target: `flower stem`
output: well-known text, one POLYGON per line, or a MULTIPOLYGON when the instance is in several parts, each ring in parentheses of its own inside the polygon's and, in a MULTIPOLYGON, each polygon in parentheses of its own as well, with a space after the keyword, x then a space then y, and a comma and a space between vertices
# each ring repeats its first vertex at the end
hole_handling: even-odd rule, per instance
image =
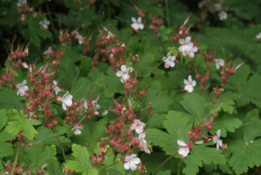
POLYGON ((53 128, 52 127, 52 131, 59 144, 62 151, 63 157, 66 162, 66 158, 65 154, 64 149, 58 137, 56 132, 55 132, 53 128))
POLYGON ((100 169, 98 170, 101 171, 114 165, 120 162, 120 160, 117 161, 111 164, 100 169))
POLYGON ((18 159, 20 151, 21 146, 19 143, 18 147, 17 152, 15 159, 14 165, 13 166, 12 171, 10 175, 14 175, 14 173, 18 159))
POLYGON ((156 175, 156 174, 165 163, 166 163, 176 155, 177 155, 178 152, 176 152, 176 153, 167 158, 166 160, 159 165, 152 175, 156 175))
POLYGON ((170 26, 169 12, 168 4, 168 0, 165 0, 165 5, 166 17, 167 25, 170 26))

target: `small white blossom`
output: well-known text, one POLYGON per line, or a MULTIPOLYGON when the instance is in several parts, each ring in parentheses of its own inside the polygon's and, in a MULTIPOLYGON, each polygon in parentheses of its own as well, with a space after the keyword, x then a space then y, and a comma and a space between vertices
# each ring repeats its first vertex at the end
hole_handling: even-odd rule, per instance
POLYGON ((193 91, 193 87, 196 86, 196 82, 194 79, 193 81, 191 75, 189 75, 188 78, 188 80, 185 79, 184 81, 185 85, 186 85, 184 89, 189 92, 192 92, 193 91))
POLYGON ((261 31, 257 36, 256 34, 256 39, 261 39, 261 31))
POLYGON ((81 135, 81 129, 83 129, 83 125, 79 125, 77 124, 73 126, 75 127, 71 130, 75 130, 74 133, 76 135, 81 135))
POLYGON ((84 37, 83 39, 82 35, 80 35, 76 30, 75 35, 76 39, 78 39, 78 42, 81 46, 84 42, 84 37))
POLYGON ((147 143, 145 139, 144 139, 146 135, 146 133, 144 132, 140 134, 139 137, 139 146, 141 147, 141 151, 143 151, 147 153, 148 154, 150 154, 150 151, 147 147, 147 143))
POLYGON ((224 61, 223 59, 215 59, 216 64, 216 68, 219 69, 221 68, 219 67, 223 67, 225 62, 224 61))
POLYGON ((65 95, 64 93, 64 96, 62 98, 62 106, 65 111, 67 108, 68 105, 69 107, 72 106, 72 100, 73 96, 71 94, 70 95, 68 91, 65 95))
POLYGON ((140 159, 138 158, 136 154, 132 154, 130 155, 125 157, 124 164, 124 168, 127 170, 131 169, 133 171, 137 169, 137 164, 141 163, 140 162, 140 159))
POLYGON ((14 86, 18 89, 17 94, 17 95, 24 96, 25 96, 26 91, 29 89, 27 85, 26 87, 26 80, 23 80, 23 82, 19 84, 17 84, 14 86))
POLYGON ((39 24, 42 30, 43 29, 48 29, 48 25, 50 25, 50 21, 49 20, 48 21, 46 17, 44 20, 39 22, 39 24))
POLYGON ((53 80, 54 90, 56 95, 63 90, 60 89, 62 88, 60 88, 56 85, 59 83, 55 80, 53 80))
POLYGON ((131 25, 132 28, 137 31, 138 30, 140 29, 144 29, 144 24, 142 22, 142 18, 140 17, 138 17, 137 21, 136 18, 132 17, 131 19, 133 23, 131 25))
POLYGON ((218 11, 222 10, 222 5, 220 3, 216 3, 214 6, 214 8, 217 12, 218 11))
POLYGON ((124 83, 128 81, 130 77, 129 74, 129 73, 133 71, 133 68, 131 67, 127 68, 126 65, 122 65, 121 67, 121 71, 118 71, 116 74, 116 76, 121 78, 121 82, 124 83))
POLYGON ((51 54, 49 54, 53 52, 52 47, 49 47, 48 50, 45 51, 44 54, 46 57, 46 58, 50 58, 51 54))
POLYGON ((175 66, 175 62, 174 62, 176 58, 173 54, 173 56, 168 53, 167 56, 168 57, 163 57, 163 59, 165 63, 165 68, 174 67, 175 66))
POLYGON ((143 131, 143 129, 145 125, 146 124, 137 119, 135 119, 133 124, 131 124, 131 130, 135 130, 138 134, 141 134, 143 131))
MULTIPOLYGON (((100 105, 98 104, 97 103, 98 99, 94 100, 92 102, 93 109, 96 110, 100 109, 100 105)), ((86 100, 84 100, 83 107, 87 110, 88 109, 88 105, 86 100)))
POLYGON ((27 0, 18 0, 17 4, 17 8, 18 7, 26 6, 27 4, 27 0))
POLYGON ((227 18, 227 13, 225 11, 221 11, 218 15, 219 15, 219 20, 222 21, 226 20, 227 18))
POLYGON ((179 140, 178 139, 177 144, 182 147, 178 150, 178 155, 179 153, 182 157, 186 157, 189 153, 190 152, 188 144, 186 144, 183 140, 179 140))
POLYGON ((216 147, 218 150, 220 146, 222 149, 225 148, 225 145, 224 145, 222 140, 220 138, 221 132, 220 128, 217 132, 217 135, 213 136, 213 142, 216 143, 216 147))

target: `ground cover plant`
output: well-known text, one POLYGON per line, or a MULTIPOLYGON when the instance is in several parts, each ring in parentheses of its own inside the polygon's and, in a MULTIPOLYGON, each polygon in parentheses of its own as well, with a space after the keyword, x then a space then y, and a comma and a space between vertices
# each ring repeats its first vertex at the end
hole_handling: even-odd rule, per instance
POLYGON ((136 174, 169 175, 175 174, 196 175, 250 174, 257 175, 261 173, 261 120, 258 112, 261 107, 261 17, 261 1, 213 0, 193 1, 181 0, 34 0, 2 0, 0 4, 1 73, 0 78, 0 174, 47 175, 77 174, 90 175, 115 175, 136 174))

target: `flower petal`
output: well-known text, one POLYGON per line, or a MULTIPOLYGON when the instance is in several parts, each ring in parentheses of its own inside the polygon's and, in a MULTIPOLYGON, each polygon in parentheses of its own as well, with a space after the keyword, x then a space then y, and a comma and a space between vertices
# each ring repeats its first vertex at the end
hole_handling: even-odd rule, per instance
POLYGON ((182 140, 178 140, 177 143, 179 146, 187 146, 187 144, 182 140))

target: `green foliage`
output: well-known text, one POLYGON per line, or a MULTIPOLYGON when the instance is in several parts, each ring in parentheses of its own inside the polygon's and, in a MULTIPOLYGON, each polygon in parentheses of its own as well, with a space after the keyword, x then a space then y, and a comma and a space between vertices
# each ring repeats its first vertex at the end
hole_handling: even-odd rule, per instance
POLYGON ((7 132, 13 135, 17 135, 20 131, 23 131, 23 135, 27 138, 29 139, 33 139, 38 132, 37 131, 34 127, 34 125, 38 125, 41 124, 40 121, 35 120, 27 117, 28 116, 24 114, 23 111, 11 110, 9 110, 8 113, 9 116, 13 121, 8 122, 8 124, 5 129, 6 131, 7 132))
POLYGON ((73 144, 72 147, 73 155, 75 159, 76 160, 71 160, 67 161, 66 166, 66 168, 73 170, 76 170, 76 172, 79 172, 83 174, 83 175, 87 175, 91 174, 94 175, 98 175, 98 170, 94 169, 91 164, 90 159, 90 155, 87 149, 86 148, 79 145, 73 144))

